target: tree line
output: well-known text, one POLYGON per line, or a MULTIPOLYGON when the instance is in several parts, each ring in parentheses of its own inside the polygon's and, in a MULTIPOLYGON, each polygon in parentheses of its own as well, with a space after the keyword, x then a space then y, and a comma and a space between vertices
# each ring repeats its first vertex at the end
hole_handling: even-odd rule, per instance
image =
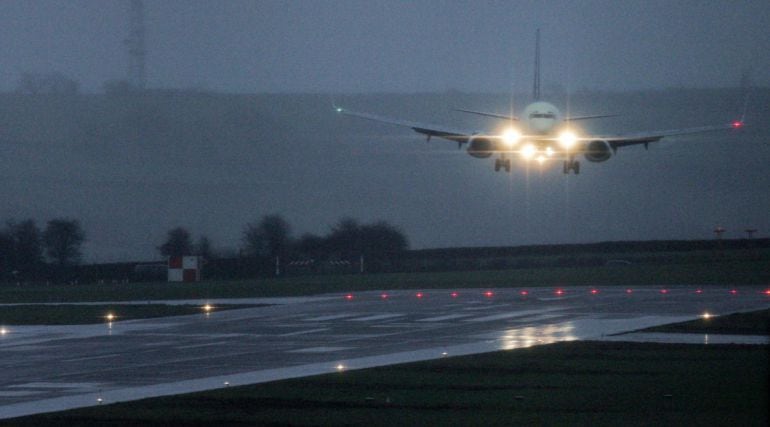
POLYGON ((35 280, 57 278, 67 274, 67 268, 79 264, 82 258, 82 245, 87 238, 78 220, 63 218, 58 218, 48 221, 45 228, 41 229, 34 220, 30 219, 20 221, 8 220, 0 231, 0 277, 10 280, 35 280))
MULTIPOLYGON (((295 239, 290 224, 280 215, 264 215, 260 220, 247 224, 242 231, 242 244, 238 252, 238 257, 296 259, 334 259, 347 260, 356 259, 361 256, 371 259, 386 259, 396 257, 408 249, 409 245, 407 237, 400 229, 384 221, 364 224, 350 218, 342 218, 323 236, 306 233, 295 239)), ((212 247, 210 240, 203 235, 194 243, 190 231, 183 227, 176 227, 168 231, 165 241, 157 248, 162 256, 173 256, 196 255, 211 259, 219 257, 212 247)))

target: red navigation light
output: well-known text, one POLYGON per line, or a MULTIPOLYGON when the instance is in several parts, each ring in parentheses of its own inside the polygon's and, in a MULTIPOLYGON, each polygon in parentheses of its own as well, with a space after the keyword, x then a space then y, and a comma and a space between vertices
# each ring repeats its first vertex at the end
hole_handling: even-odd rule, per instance
POLYGON ((729 294, 735 295, 739 292, 735 289, 731 289, 729 292, 731 293, 729 294))
POLYGON ((381 296, 382 299, 386 299, 390 296, 386 293, 382 293, 381 296))
POLYGON ((556 295, 559 296, 560 296, 564 294, 564 290, 560 289, 557 289, 555 292, 556 295))
POLYGON ((520 290, 520 294, 523 296, 526 296, 530 293, 526 290, 522 290, 521 292, 520 290))
POLYGON ((768 289, 763 292, 766 295, 770 296, 770 289, 768 289))
POLYGON ((703 292, 702 289, 696 289, 695 293, 697 294, 701 294, 703 292))
POLYGON ((595 295, 599 293, 599 290, 597 289, 591 289, 590 293, 593 295, 595 295))
POLYGON ((457 293, 459 292, 453 292, 450 294, 452 298, 457 298, 459 294, 457 293))
POLYGON ((418 292, 417 294, 416 292, 416 297, 419 299, 423 298, 424 294, 422 292, 418 292))
POLYGON ((736 120, 731 124, 734 129, 737 129, 742 127, 744 122, 736 120))
POLYGON ((626 293, 629 294, 633 293, 633 289, 629 288, 627 290, 626 288, 626 293))
POLYGON ((662 294, 667 294, 668 292, 668 290, 666 289, 661 289, 660 292, 662 294))
POLYGON ((351 300, 355 297, 351 294, 347 294, 345 297, 346 300, 351 300))
POLYGON ((485 291, 484 294, 486 297, 490 298, 494 296, 494 293, 491 291, 485 291))

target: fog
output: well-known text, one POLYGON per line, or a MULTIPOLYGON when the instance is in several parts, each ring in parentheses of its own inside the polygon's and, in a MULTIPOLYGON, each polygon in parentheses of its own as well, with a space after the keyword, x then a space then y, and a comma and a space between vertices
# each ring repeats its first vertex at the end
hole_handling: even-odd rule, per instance
MULTIPOLYGON (((535 28, 543 29, 543 82, 573 89, 615 90, 678 87, 711 87, 737 84, 743 71, 750 71, 758 85, 770 85, 767 29, 770 25, 770 6, 767 1, 540 1, 356 1, 144 0, 148 82, 151 87, 200 88, 231 92, 429 92, 453 89, 474 92, 508 92, 513 85, 523 91, 530 87, 535 28)), ((59 72, 78 80, 86 92, 100 91, 105 80, 125 78, 128 59, 124 42, 129 32, 129 0, 3 0, 0 4, 0 89, 13 90, 20 72, 59 72)))
POLYGON ((385 220, 404 229, 413 248, 510 245, 624 240, 712 238, 714 226, 727 228, 726 237, 743 237, 745 228, 756 228, 758 237, 770 233, 770 144, 770 131, 765 124, 770 104, 770 56, 766 39, 770 7, 766 2, 361 2, 145 1, 148 92, 104 95, 104 82, 126 79, 127 1, 3 1, 0 21, 0 177, 0 220, 34 218, 41 225, 55 217, 79 218, 87 235, 85 261, 148 260, 158 258, 157 248, 171 227, 186 226, 195 237, 206 234, 217 248, 238 249, 244 225, 272 212, 284 215, 298 235, 305 232, 323 234, 343 215, 366 221, 385 220), (473 159, 451 142, 424 139, 410 130, 339 116, 331 108, 332 102, 365 111, 466 129, 495 129, 501 123, 450 111, 455 107, 506 112, 512 100, 519 109, 529 100, 535 28, 542 28, 543 82, 549 100, 578 114, 618 113, 622 116, 583 123, 585 130, 606 134, 726 123, 742 115, 747 88, 750 94, 745 130, 666 139, 649 147, 626 147, 605 163, 584 162, 580 175, 563 176, 559 162, 536 166, 515 162, 513 174, 494 173, 492 160, 473 159), (78 94, 16 94, 21 73, 58 73, 81 84, 78 94))

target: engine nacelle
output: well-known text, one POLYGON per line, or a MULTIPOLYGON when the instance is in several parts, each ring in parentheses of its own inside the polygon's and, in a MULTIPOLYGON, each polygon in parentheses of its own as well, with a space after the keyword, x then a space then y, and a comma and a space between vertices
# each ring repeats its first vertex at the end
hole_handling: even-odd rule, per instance
POLYGON ((607 141, 601 140, 595 140, 587 143, 585 147, 584 155, 585 159, 591 162, 603 162, 609 159, 612 155, 612 149, 610 145, 607 141))
POLYGON ((496 151, 496 144, 494 140, 488 138, 480 137, 472 137, 469 141, 469 145, 467 150, 468 154, 474 157, 479 158, 487 158, 493 155, 496 151))

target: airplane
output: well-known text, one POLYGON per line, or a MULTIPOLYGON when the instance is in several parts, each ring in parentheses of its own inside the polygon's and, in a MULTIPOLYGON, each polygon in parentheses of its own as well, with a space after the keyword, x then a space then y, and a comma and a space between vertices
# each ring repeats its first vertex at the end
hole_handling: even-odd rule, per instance
POLYGON ((511 157, 517 155, 528 161, 534 160, 542 163, 549 159, 563 160, 563 174, 580 174, 580 163, 578 158, 581 154, 587 161, 597 163, 609 160, 619 148, 642 144, 647 148, 649 143, 656 142, 665 137, 740 128, 744 126, 745 110, 742 118, 726 124, 614 135, 583 135, 572 123, 577 121, 617 116, 611 115, 563 116, 556 106, 541 99, 540 92, 540 31, 536 31, 535 66, 533 93, 533 102, 523 110, 522 118, 510 115, 463 109, 456 111, 522 123, 520 128, 512 126, 499 133, 470 132, 466 130, 415 122, 363 112, 358 112, 335 106, 336 113, 409 128, 426 136, 428 141, 434 137, 456 142, 460 150, 467 143, 467 152, 470 156, 483 159, 495 156, 494 170, 511 172, 511 157))

